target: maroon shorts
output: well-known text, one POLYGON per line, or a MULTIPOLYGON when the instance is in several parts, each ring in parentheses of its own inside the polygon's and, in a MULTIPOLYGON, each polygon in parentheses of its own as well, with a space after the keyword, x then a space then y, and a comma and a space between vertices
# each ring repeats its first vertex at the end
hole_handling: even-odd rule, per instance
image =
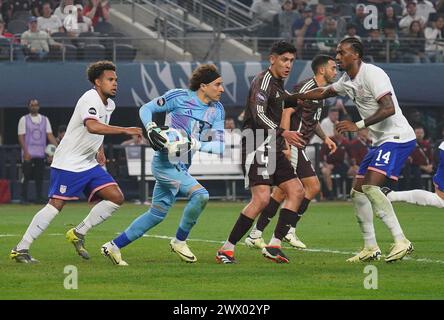
POLYGON ((242 167, 245 178, 245 188, 247 189, 257 185, 263 185, 278 186, 284 182, 298 177, 291 164, 282 151, 267 152, 266 144, 263 148, 259 148, 247 154, 244 140, 242 146, 242 167))
POLYGON ((316 176, 316 173, 309 158, 308 158, 303 149, 299 149, 295 147, 291 146, 291 158, 290 160, 291 164, 295 170, 297 175, 300 179, 316 176))

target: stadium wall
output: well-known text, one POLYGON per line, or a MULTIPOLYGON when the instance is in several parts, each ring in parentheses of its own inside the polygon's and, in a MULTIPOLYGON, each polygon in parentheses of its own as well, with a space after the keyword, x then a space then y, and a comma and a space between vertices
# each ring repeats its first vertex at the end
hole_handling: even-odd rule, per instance
MULTIPOLYGON (((16 64, 4 63, 0 64, 0 87, 1 93, 0 108, 23 108, 30 96, 39 99, 41 106, 62 108, 73 107, 81 94, 90 87, 85 74, 87 63, 75 62, 71 63, 34 63, 16 64)), ((115 101, 119 107, 136 107, 160 95, 169 89, 179 87, 187 87, 189 74, 198 64, 194 62, 180 62, 174 63, 158 62, 148 63, 118 63, 119 90, 115 101)), ((408 106, 439 107, 444 106, 442 99, 442 84, 444 80, 444 64, 379 64, 390 76, 401 106, 408 106)), ((222 103, 227 107, 244 106, 250 82, 255 75, 267 66, 266 62, 252 62, 238 63, 222 62, 217 64, 224 79, 225 87, 222 103)), ((296 61, 291 74, 286 83, 287 89, 299 81, 312 75, 309 61, 296 61)))

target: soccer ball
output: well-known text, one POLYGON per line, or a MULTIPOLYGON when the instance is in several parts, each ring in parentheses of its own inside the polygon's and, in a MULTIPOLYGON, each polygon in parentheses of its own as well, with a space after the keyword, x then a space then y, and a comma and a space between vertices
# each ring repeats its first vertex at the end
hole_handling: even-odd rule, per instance
POLYGON ((48 144, 46 147, 45 152, 46 155, 51 157, 52 156, 54 155, 56 148, 56 146, 52 144, 48 144))
POLYGON ((173 162, 176 162, 180 159, 177 159, 181 157, 189 152, 189 140, 187 136, 183 134, 178 130, 174 128, 170 128, 162 131, 159 133, 167 140, 166 147, 170 161, 173 160, 177 160, 173 162))

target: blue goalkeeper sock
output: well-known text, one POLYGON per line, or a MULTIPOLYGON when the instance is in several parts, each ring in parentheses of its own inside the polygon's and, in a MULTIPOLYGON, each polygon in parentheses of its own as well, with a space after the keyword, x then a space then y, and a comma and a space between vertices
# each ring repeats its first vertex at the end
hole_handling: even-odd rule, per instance
POLYGON ((151 208, 147 212, 135 219, 127 229, 113 240, 114 244, 118 247, 121 248, 126 246, 139 238, 149 230, 164 220, 167 212, 162 212, 155 208, 151 208))
POLYGON ((197 221, 197 220, 204 209, 209 199, 209 194, 207 190, 202 188, 195 191, 191 194, 190 199, 188 203, 184 209, 183 215, 176 233, 176 239, 182 241, 186 240, 190 231, 197 221))

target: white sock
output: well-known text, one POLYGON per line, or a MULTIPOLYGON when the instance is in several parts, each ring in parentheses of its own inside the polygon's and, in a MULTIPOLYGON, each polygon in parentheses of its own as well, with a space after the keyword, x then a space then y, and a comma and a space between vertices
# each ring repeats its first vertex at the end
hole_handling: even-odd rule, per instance
POLYGON ((17 246, 17 250, 29 249, 29 248, 33 241, 43 233, 49 225, 50 223, 59 212, 60 211, 53 206, 48 204, 40 210, 34 217, 31 222, 22 239, 17 246))
POLYGON ((374 227, 373 220, 373 211, 371 203, 368 198, 365 194, 352 189, 351 193, 351 197, 355 210, 355 214, 359 223, 364 240, 365 247, 373 247, 377 245, 374 227))
POLYGON ((281 240, 276 238, 274 235, 274 233, 269 243, 270 246, 276 246, 281 247, 281 240))
POLYGON ((363 185, 362 188, 365 194, 366 194, 372 205, 373 210, 375 213, 384 223, 390 230, 395 241, 399 241, 405 239, 402 229, 397 218, 392 205, 390 201, 384 194, 380 189, 380 187, 371 185, 363 185))
POLYGON ((182 244, 186 243, 186 241, 182 241, 177 239, 178 238, 173 238, 173 242, 178 244, 182 244))
POLYGON ((425 206, 433 206, 439 208, 444 208, 444 200, 435 193, 423 190, 412 190, 408 191, 392 191, 387 194, 387 198, 391 201, 394 202, 398 201, 402 201, 413 204, 425 206))
POLYGON ((251 231, 249 236, 254 239, 262 237, 262 231, 258 230, 256 227, 256 225, 254 225, 253 229, 251 231))
POLYGON ((75 229, 76 232, 82 235, 84 235, 93 227, 101 223, 111 216, 113 212, 117 210, 120 206, 110 201, 106 200, 102 200, 93 207, 88 215, 75 229))
POLYGON ((235 247, 236 246, 227 240, 224 244, 221 249, 225 251, 234 251, 235 247))

